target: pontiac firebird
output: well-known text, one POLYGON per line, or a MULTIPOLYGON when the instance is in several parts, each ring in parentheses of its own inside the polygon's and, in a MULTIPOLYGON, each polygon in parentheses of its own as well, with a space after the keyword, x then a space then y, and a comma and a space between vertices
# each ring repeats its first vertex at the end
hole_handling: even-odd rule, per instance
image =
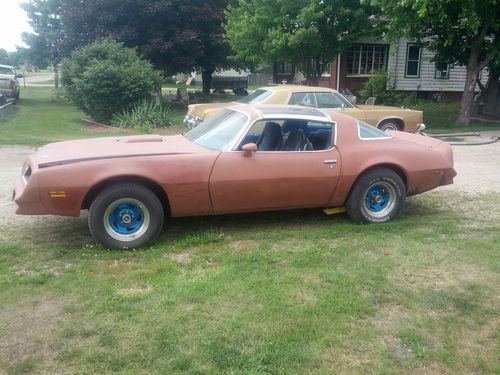
POLYGON ((184 135, 168 136, 150 135, 100 138, 53 143, 42 147, 25 161, 21 176, 15 183, 14 200, 17 205, 17 214, 49 214, 79 216, 82 210, 89 210, 88 222, 92 237, 106 248, 137 248, 153 240, 162 230, 166 218, 300 208, 325 208, 344 207, 351 218, 359 223, 378 223, 396 219, 403 209, 406 196, 417 194, 453 182, 454 175, 452 149, 446 142, 421 135, 395 131, 384 132, 339 112, 292 106, 264 106, 236 105, 225 109, 184 135))

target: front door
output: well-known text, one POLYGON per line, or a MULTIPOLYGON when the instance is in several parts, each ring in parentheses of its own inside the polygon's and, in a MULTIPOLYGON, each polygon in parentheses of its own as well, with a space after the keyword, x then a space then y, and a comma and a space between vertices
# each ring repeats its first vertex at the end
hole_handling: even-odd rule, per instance
POLYGON ((275 143, 262 139, 262 133, 267 124, 256 123, 245 138, 260 141, 261 150, 247 154, 242 151, 223 152, 216 161, 210 179, 210 192, 214 213, 223 213, 309 207, 326 207, 336 187, 340 174, 341 159, 338 150, 332 145, 333 137, 332 124, 307 123, 300 125, 301 129, 297 130, 297 123, 287 127, 287 121, 272 121, 283 129, 281 135, 282 139, 275 143), (306 137, 301 145, 298 135, 299 132, 306 137), (321 140, 327 133, 329 138, 328 142, 321 140), (257 138, 255 135, 257 127, 257 138), (269 150, 271 144, 273 149, 269 150))

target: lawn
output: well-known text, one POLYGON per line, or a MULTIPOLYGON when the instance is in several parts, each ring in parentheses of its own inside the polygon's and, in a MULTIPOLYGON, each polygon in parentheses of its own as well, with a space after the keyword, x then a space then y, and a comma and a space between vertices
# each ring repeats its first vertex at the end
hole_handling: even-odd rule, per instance
MULTIPOLYGON (((353 374, 500 374, 500 295, 500 193, 473 196, 441 190, 409 198, 403 216, 395 222, 381 225, 356 225, 344 214, 327 216, 317 209, 227 216, 177 219, 169 222, 163 235, 149 247, 135 251, 108 251, 94 244, 86 227, 86 214, 79 218, 0 216, 0 329, 0 374, 10 374, 353 374)), ((28 88, 15 115, 0 125, 1 143, 36 144, 51 140, 96 135, 78 123, 83 114, 71 106, 51 99, 51 91, 44 88, 28 88)), ((172 131, 182 129, 178 121, 172 131)))

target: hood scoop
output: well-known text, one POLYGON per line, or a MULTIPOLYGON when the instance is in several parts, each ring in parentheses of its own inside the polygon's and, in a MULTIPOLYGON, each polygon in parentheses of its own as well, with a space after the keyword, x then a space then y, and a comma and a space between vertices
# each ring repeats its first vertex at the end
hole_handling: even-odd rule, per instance
POLYGON ((152 143, 163 142, 163 138, 158 136, 152 136, 150 137, 143 137, 131 138, 125 137, 127 138, 121 138, 116 140, 117 142, 126 143, 152 143))

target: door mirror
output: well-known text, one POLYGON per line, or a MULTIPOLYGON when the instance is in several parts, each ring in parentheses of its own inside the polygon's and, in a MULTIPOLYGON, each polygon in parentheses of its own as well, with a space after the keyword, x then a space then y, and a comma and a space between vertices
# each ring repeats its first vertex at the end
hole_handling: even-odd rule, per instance
POLYGON ((16 78, 23 78, 23 74, 18 74, 17 73, 16 78))
POLYGON ((257 151, 258 149, 257 145, 254 143, 248 143, 244 145, 241 148, 244 153, 242 154, 245 156, 251 156, 252 153, 257 151))

